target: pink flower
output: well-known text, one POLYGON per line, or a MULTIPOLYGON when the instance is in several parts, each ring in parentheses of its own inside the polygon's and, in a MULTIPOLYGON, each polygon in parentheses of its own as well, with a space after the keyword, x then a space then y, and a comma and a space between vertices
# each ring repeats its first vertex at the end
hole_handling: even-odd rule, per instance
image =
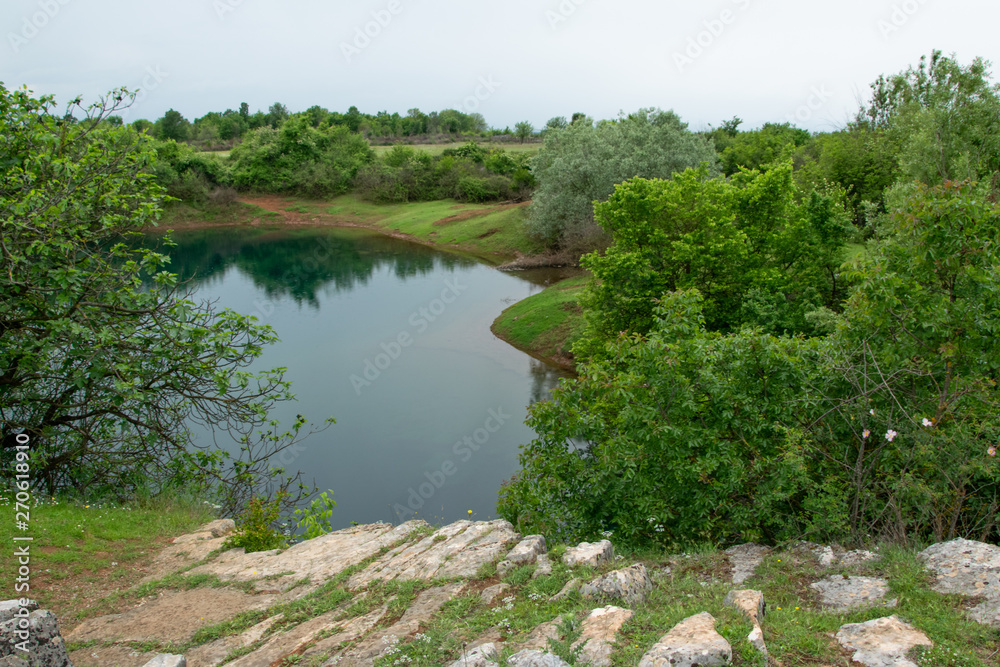
POLYGON ((875 412, 875 409, 873 408, 869 410, 869 414, 873 416, 874 416, 875 412))
POLYGON ((862 433, 862 435, 863 439, 867 439, 871 433, 869 429, 864 429, 862 433))
POLYGON ((925 418, 922 419, 922 425, 925 427, 929 427, 933 426, 933 421, 925 417, 925 418))
POLYGON ((891 429, 888 429, 885 435, 887 441, 892 442, 895 437, 897 436, 897 432, 891 429))
POLYGON ((991 445, 987 450, 987 454, 992 457, 996 455, 997 450, 995 446, 991 445))

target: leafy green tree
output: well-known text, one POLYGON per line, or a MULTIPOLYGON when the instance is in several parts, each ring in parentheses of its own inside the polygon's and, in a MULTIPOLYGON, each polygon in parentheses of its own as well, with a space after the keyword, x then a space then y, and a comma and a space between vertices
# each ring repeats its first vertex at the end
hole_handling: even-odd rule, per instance
POLYGON ((64 490, 127 497, 138 492, 155 492, 169 485, 210 485, 218 491, 225 512, 232 513, 268 484, 273 493, 284 493, 297 482, 271 463, 271 456, 294 444, 305 420, 301 418, 283 435, 267 414, 276 403, 293 397, 280 369, 256 373, 246 370, 276 334, 251 318, 187 299, 175 276, 162 270, 168 257, 142 247, 137 233, 156 223, 163 194, 150 173, 155 159, 150 138, 127 127, 101 127, 101 120, 128 102, 127 91, 114 91, 113 98, 88 108, 80 121, 52 115, 53 98, 33 99, 26 90, 9 92, 0 86, 0 131, 7 141, 6 159, 0 169, 0 282, 4 297, 0 302, 0 460, 11 466, 16 442, 29 437, 33 482, 50 494, 64 490), (196 422, 234 439, 231 449, 196 443, 188 427, 196 422))
POLYGON ((528 121, 520 121, 515 126, 515 135, 522 144, 528 139, 532 137, 534 133, 534 126, 528 121))
POLYGON ((706 163, 710 174, 717 173, 717 156, 708 141, 691 133, 674 113, 645 109, 615 122, 604 122, 596 126, 579 120, 562 131, 548 133, 535 160, 533 172, 538 182, 528 220, 530 231, 551 246, 567 245, 575 235, 585 234, 594 227, 593 202, 605 200, 619 183, 631 177, 668 178, 676 172, 706 163))
MULTIPOLYGON (((722 152, 722 160, 723 172, 727 175, 735 174, 740 168, 753 169, 761 169, 772 163, 791 157, 794 149, 807 143, 810 139, 809 132, 792 126, 788 123, 780 124, 766 123, 760 129, 731 135, 724 131, 732 140, 722 152)), ((735 117, 732 121, 728 121, 730 127, 734 130, 741 121, 735 117)))
POLYGON ((183 141, 188 139, 188 134, 190 127, 190 122, 185 119, 181 113, 173 109, 169 109, 155 124, 155 132, 158 139, 165 140, 183 141))
POLYGON ((557 116, 549 119, 546 124, 546 129, 551 130, 557 130, 566 128, 569 124, 565 116, 557 116))

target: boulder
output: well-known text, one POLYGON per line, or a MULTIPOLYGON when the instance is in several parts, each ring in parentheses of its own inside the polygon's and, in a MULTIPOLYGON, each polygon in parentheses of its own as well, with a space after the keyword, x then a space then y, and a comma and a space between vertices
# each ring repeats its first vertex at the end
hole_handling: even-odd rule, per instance
POLYGON ((914 663, 906 659, 907 652, 917 646, 934 646, 926 635, 894 616, 876 619, 863 623, 843 625, 836 634, 837 641, 845 648, 854 652, 852 660, 870 667, 917 667, 914 663))
POLYGON ((532 580, 542 576, 547 576, 552 574, 553 570, 550 560, 547 555, 543 553, 538 556, 536 560, 536 568, 532 575, 532 580))
MULTIPOLYGON (((31 667, 73 667, 68 655, 63 639, 60 634, 57 620, 54 614, 47 610, 35 609, 25 618, 14 617, 0 624, 0 658, 14 658, 31 663, 31 667), (26 640, 16 633, 27 630, 28 636, 26 640), (27 654, 16 646, 20 644, 27 647, 27 654), (27 627, 21 627, 23 622, 27 627), (31 657, 25 660, 26 655, 31 657)), ((17 665, 16 661, 9 661, 17 665)))
POLYGON ((724 599, 724 604, 740 610, 753 624, 753 629, 748 636, 748 641, 761 653, 766 657, 767 651, 760 624, 765 612, 766 605, 761 590, 731 590, 724 599))
POLYGON ((0 667, 31 667, 28 662, 19 657, 11 655, 0 658, 0 667))
POLYGON ((732 570, 732 583, 737 585, 742 583, 753 575, 756 569, 761 563, 766 555, 772 552, 770 548, 754 543, 748 543, 727 548, 725 552, 730 562, 732 570))
POLYGON ((715 619, 707 611, 685 619, 676 625, 643 655, 638 667, 715 667, 729 664, 732 659, 732 650, 730 645, 715 629, 715 619))
POLYGON ((839 610, 874 606, 895 607, 897 603, 896 599, 886 599, 889 588, 886 580, 878 578, 855 576, 834 575, 809 585, 820 593, 820 601, 823 606, 839 610))
MULTIPOLYGON (((0 601, 0 623, 6 622, 14 618, 17 613, 22 607, 20 599, 12 599, 14 600, 0 601)), ((40 608, 35 600, 24 599, 27 604, 23 607, 29 613, 40 608)))
POLYGON ((603 540, 598 542, 592 543, 583 542, 576 546, 568 549, 563 556, 563 562, 567 565, 572 566, 585 565, 597 567, 603 564, 612 562, 613 558, 613 548, 611 542, 607 540, 603 540))
POLYGON ((506 558, 497 565, 497 572, 502 576, 511 570, 519 566, 527 564, 534 563, 539 556, 546 553, 546 547, 545 538, 540 535, 531 535, 523 539, 507 554, 506 558))
POLYGON ((652 582, 644 565, 636 564, 626 568, 610 572, 581 587, 580 591, 583 596, 589 598, 616 600, 621 600, 630 605, 640 604, 644 602, 652 588, 652 582))

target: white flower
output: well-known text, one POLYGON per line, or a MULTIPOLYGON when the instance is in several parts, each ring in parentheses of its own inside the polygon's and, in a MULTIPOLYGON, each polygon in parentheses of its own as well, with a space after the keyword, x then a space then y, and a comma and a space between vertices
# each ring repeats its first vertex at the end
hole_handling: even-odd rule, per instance
POLYGON ((869 414, 873 416, 874 416, 875 412, 875 409, 873 408, 869 410, 869 414))
POLYGON ((933 421, 925 417, 925 418, 922 419, 922 425, 925 427, 929 427, 933 426, 933 421))
POLYGON ((862 435, 863 439, 867 439, 870 435, 871 431, 868 429, 864 429, 862 433, 862 435))
POLYGON ((884 437, 888 440, 886 441, 892 442, 894 438, 898 435, 897 432, 891 429, 888 429, 884 437))

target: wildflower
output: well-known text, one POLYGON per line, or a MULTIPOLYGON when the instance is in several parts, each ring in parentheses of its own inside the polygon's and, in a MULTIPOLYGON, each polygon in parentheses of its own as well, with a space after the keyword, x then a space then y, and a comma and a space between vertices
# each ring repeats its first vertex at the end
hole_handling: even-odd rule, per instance
POLYGON ((471 509, 466 512, 470 515, 474 514, 473 513, 473 511, 471 509))
POLYGON ((870 433, 871 433, 869 429, 864 429, 862 433, 862 435, 863 439, 867 439, 870 435, 870 433))
POLYGON ((869 410, 869 414, 873 416, 875 415, 875 409, 873 408, 869 410))
POLYGON ((987 450, 987 454, 992 457, 996 455, 997 449, 995 446, 991 445, 987 450))
POLYGON ((897 432, 891 429, 888 429, 884 437, 888 440, 886 441, 892 442, 895 437, 897 436, 897 432))
POLYGON ((925 418, 922 419, 922 425, 925 427, 929 427, 933 426, 933 421, 925 417, 925 418))

